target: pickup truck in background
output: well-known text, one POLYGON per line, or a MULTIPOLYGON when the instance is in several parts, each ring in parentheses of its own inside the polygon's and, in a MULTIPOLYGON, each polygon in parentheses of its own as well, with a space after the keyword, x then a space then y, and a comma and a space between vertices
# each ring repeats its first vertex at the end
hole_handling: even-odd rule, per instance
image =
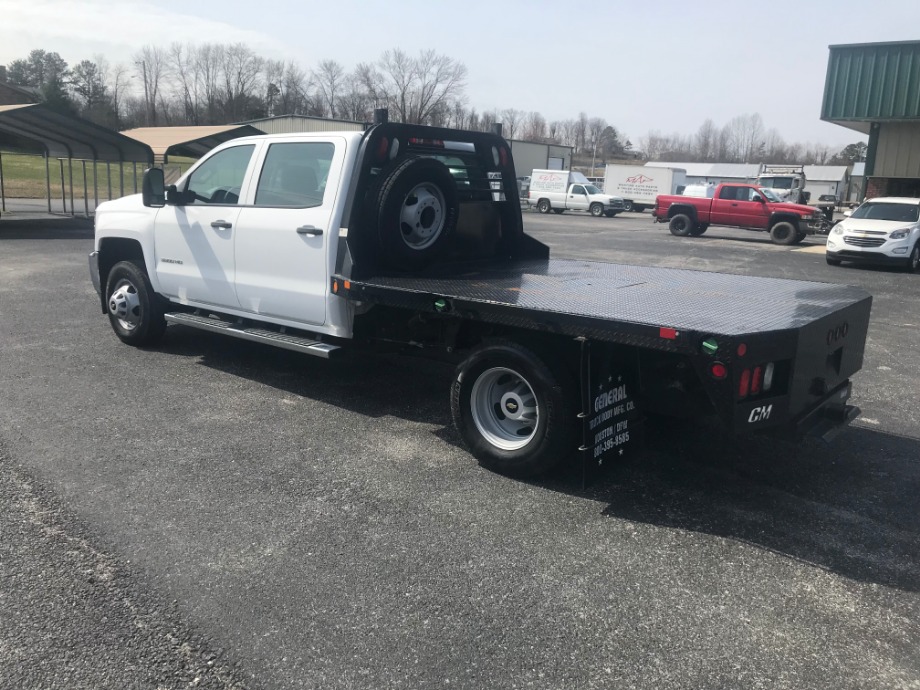
MULTIPOLYGON (((174 185, 166 186, 161 168, 144 172, 143 193, 100 204, 95 217, 95 245, 89 259, 90 275, 115 335, 130 346, 151 346, 171 331, 185 339, 202 330, 322 358, 374 358, 376 350, 437 357, 456 367, 447 396, 458 435, 483 466, 515 476, 535 475, 577 457, 586 476, 638 445, 646 412, 678 417, 713 416, 734 432, 830 436, 859 413, 849 402, 852 376, 861 368, 872 298, 858 287, 552 258, 546 245, 525 234, 510 147, 499 134, 388 123, 383 115, 368 131, 264 135, 227 141, 203 157, 174 185)), ((98 375, 112 377, 112 396, 120 395, 116 368, 98 375)))
POLYGON ((772 241, 777 244, 788 245, 799 243, 809 234, 826 233, 830 226, 823 211, 814 207, 783 202, 768 189, 749 184, 732 184, 724 183, 717 186, 712 198, 677 195, 662 195, 657 198, 653 213, 657 222, 668 222, 671 233, 677 236, 698 236, 704 233, 711 224, 769 232, 772 241))
POLYGON ((624 200, 619 197, 604 193, 589 181, 582 173, 556 170, 535 170, 531 174, 528 196, 528 202, 543 214, 551 212, 560 214, 567 210, 586 211, 596 217, 604 216, 611 217, 625 210, 624 200))

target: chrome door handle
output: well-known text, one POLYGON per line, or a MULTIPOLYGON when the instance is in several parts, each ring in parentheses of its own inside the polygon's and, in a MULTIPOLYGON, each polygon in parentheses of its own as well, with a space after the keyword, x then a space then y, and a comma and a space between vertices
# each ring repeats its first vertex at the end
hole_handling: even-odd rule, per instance
POLYGON ((296 231, 298 234, 312 236, 320 236, 323 234, 323 230, 314 226, 310 225, 303 225, 305 226, 298 227, 296 231))
POLYGON ((211 227, 217 229, 228 229, 232 228, 232 223, 222 220, 215 220, 210 223, 211 227))

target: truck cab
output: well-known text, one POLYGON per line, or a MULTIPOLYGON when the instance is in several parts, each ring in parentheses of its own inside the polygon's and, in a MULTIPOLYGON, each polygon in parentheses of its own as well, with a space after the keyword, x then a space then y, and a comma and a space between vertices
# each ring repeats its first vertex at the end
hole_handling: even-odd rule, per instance
POLYGON ((625 210, 625 203, 623 198, 604 193, 582 174, 577 172, 550 170, 534 170, 531 177, 528 193, 528 202, 540 212, 545 214, 551 212, 562 213, 568 210, 589 212, 593 216, 598 217, 602 216, 611 217, 625 210))

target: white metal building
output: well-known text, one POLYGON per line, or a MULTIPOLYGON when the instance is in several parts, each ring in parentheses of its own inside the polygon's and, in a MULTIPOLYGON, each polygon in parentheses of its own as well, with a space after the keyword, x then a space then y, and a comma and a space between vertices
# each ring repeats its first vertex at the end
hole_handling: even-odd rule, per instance
POLYGON ((355 131, 364 131, 370 124, 355 121, 298 115, 292 114, 258 119, 236 124, 249 125, 267 134, 276 134, 308 132, 355 131))
POLYGON ((820 195, 832 194, 837 198, 838 202, 842 202, 847 191, 848 179, 848 166, 831 166, 803 165, 806 181, 804 190, 810 194, 810 201, 817 201, 820 195))
POLYGON ((543 143, 514 140, 510 140, 509 143, 511 147, 516 177, 529 176, 534 169, 569 170, 571 165, 573 147, 543 143))

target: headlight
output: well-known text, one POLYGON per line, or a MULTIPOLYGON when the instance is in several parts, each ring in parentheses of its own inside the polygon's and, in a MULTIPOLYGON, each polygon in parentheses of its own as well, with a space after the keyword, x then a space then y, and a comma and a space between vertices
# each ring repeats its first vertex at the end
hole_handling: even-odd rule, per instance
POLYGON ((832 233, 838 235, 843 235, 844 233, 844 228, 839 225, 838 225, 833 228, 832 233))
POLYGON ((813 219, 814 218, 813 214, 802 215, 802 219, 808 221, 813 219))
POLYGON ((911 232, 913 228, 903 228, 890 232, 889 238, 893 240, 902 239, 908 236, 911 232))

